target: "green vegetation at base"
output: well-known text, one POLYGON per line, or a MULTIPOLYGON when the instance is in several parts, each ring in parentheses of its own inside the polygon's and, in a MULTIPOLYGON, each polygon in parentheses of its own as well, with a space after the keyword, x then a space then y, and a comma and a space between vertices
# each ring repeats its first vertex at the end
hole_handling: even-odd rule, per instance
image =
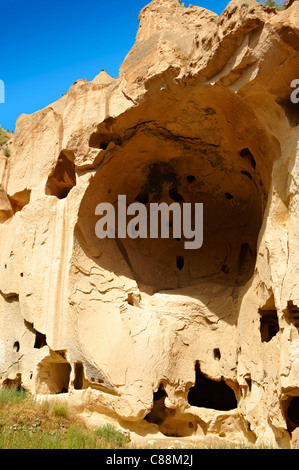
POLYGON ((124 449, 128 447, 129 441, 126 436, 120 432, 112 425, 106 425, 95 430, 87 427, 79 418, 68 411, 67 407, 60 404, 48 402, 38 402, 29 394, 25 391, 19 391, 15 388, 12 389, 0 388, 0 449, 124 449))

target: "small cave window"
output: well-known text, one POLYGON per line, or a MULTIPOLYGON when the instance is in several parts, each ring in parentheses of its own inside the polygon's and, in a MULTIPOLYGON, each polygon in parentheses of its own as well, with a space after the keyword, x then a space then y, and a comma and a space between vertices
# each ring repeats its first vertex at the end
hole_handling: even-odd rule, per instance
POLYGON ((176 264, 179 271, 181 271, 183 269, 184 265, 184 257, 182 256, 177 256, 176 264))
POLYGON ((291 127, 297 127, 299 123, 299 114, 298 103, 294 102, 293 102, 288 98, 281 100, 278 103, 283 109, 291 127))
POLYGON ((249 378, 245 378, 246 383, 248 388, 248 391, 251 392, 252 386, 252 381, 251 377, 247 377, 249 378))
POLYGON ((79 390, 83 388, 83 384, 84 372, 83 364, 80 362, 76 362, 74 366, 74 389, 79 390))
POLYGON ((187 182, 190 184, 194 182, 196 178, 195 177, 194 175, 188 175, 187 178, 187 182))
POLYGON ((129 305, 136 307, 140 307, 140 303, 141 297, 140 299, 140 294, 139 294, 135 292, 129 292, 127 297, 127 301, 129 305))
POLYGON ((71 369, 71 367, 67 360, 63 360, 62 356, 59 351, 52 351, 50 356, 45 358, 39 363, 37 376, 36 391, 37 393, 48 394, 55 394, 66 393, 68 392, 71 369))
POLYGON ((26 327, 29 331, 35 335, 35 339, 34 346, 35 349, 40 349, 47 345, 46 336, 45 334, 41 333, 34 328, 33 323, 27 322, 29 321, 24 320, 24 323, 26 327))
POLYGON ((13 349, 17 352, 19 352, 20 348, 20 344, 19 341, 15 341, 13 347, 13 349))
POLYGON ((293 432, 298 426, 299 428, 299 397, 295 396, 294 398, 293 396, 289 402, 286 412, 287 424, 289 432, 293 432))
POLYGON ((35 330, 35 335, 36 335, 35 339, 34 348, 39 349, 47 345, 46 337, 47 336, 35 330))
POLYGON ((165 399, 167 395, 162 384, 161 384, 157 392, 153 393, 153 405, 151 411, 145 418, 148 423, 152 423, 157 425, 160 432, 166 436, 173 437, 182 437, 191 436, 196 431, 197 425, 193 415, 187 413, 183 415, 177 416, 177 410, 173 408, 167 408, 165 405, 165 399))
POLYGON ((20 301, 19 300, 19 295, 17 294, 11 294, 13 295, 3 296, 4 300, 8 303, 12 303, 20 301))
POLYGON ((185 201, 182 195, 180 194, 175 190, 174 189, 170 189, 169 192, 169 196, 173 201, 178 202, 178 203, 183 202, 185 201))
POLYGON ((76 185, 76 177, 74 160, 74 156, 73 152, 62 151, 58 159, 57 163, 54 169, 48 179, 46 186, 46 194, 49 195, 55 196, 59 199, 63 199, 66 198, 71 189, 76 185))
POLYGON ((141 191, 136 197, 135 199, 136 201, 145 205, 148 203, 149 199, 149 194, 145 192, 143 192, 141 191))
POLYGON ((277 311, 275 310, 265 310, 261 309, 259 310, 260 316, 260 326, 261 338, 262 342, 269 342, 279 331, 279 326, 278 322, 277 311))
POLYGON ((288 302, 287 311, 287 320, 292 324, 298 329, 299 329, 299 308, 291 301, 288 302))
POLYGON ((240 151, 240 156, 248 161, 253 168, 255 169, 256 167, 256 162, 251 152, 248 148, 245 148, 240 151))
POLYGON ((230 193, 229 192, 225 193, 225 195, 226 199, 230 200, 233 199, 233 195, 230 193))
POLYGON ((188 401, 191 406, 201 407, 223 411, 231 410, 237 408, 237 402, 234 391, 226 384, 224 380, 217 381, 207 378, 201 371, 199 361, 197 361, 195 365, 195 385, 189 390, 188 401))
POLYGON ((252 180, 253 178, 251 174, 247 171, 243 170, 245 171, 241 171, 241 173, 245 176, 246 176, 250 179, 252 180))
POLYGON ((221 359, 221 355, 220 350, 219 348, 215 348, 213 351, 214 359, 219 361, 221 359))
POLYGON ((93 133, 91 137, 89 142, 89 146, 93 148, 95 148, 103 150, 107 150, 108 147, 110 143, 114 143, 114 144, 119 146, 122 144, 122 140, 120 135, 111 133, 93 133))
POLYGON ((253 253, 248 243, 243 243, 240 248, 239 261, 239 267, 238 265, 239 274, 241 275, 245 274, 249 272, 253 264, 253 253))
POLYGON ((163 387, 163 385, 160 385, 159 389, 153 394, 153 407, 151 411, 145 418, 148 422, 158 424, 158 425, 162 423, 164 421, 165 417, 165 406, 164 402, 166 397, 166 393, 163 387))
POLYGON ((222 269, 222 272, 226 274, 230 273, 229 272, 229 269, 227 265, 225 264, 224 264, 221 269, 222 269))

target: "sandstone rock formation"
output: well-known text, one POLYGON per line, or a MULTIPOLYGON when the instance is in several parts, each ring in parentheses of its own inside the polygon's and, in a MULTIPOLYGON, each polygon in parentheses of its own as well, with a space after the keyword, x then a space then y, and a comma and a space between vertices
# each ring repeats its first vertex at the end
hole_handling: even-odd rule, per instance
POLYGON ((299 104, 291 103, 292 81, 299 78, 299 2, 280 13, 253 0, 232 0, 220 16, 197 6, 186 7, 177 0, 154 0, 140 12, 137 39, 114 80, 103 71, 92 81, 79 80, 56 102, 32 115, 20 115, 11 146, 11 158, 0 157, 0 219, 0 373, 2 381, 20 378, 23 387, 37 395, 59 394, 92 420, 101 417, 140 437, 177 436, 204 442, 213 437, 219 441, 267 444, 287 449, 291 444, 291 434, 299 424, 299 243, 298 232, 299 210, 299 104), (201 202, 204 206, 204 242, 201 250, 184 250, 184 239, 97 239, 95 207, 102 202, 116 203, 118 195, 126 195, 128 202, 201 202))

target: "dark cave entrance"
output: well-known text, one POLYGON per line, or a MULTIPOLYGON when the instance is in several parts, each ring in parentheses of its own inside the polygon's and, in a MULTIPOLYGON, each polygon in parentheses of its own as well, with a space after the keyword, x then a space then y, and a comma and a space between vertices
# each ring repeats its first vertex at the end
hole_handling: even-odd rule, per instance
POLYGON ((79 390, 83 388, 84 372, 83 364, 80 362, 76 362, 74 365, 74 379, 73 386, 74 384, 74 389, 79 390))
POLYGON ((65 356, 65 351, 50 351, 50 355, 45 357, 38 365, 38 368, 36 380, 36 393, 49 394, 55 394, 66 393, 68 392, 70 379, 71 367, 65 356))
POLYGON ((167 395, 163 387, 163 385, 160 385, 158 391, 153 393, 153 405, 152 409, 148 415, 144 418, 150 423, 154 423, 160 425, 163 421, 165 418, 165 406, 164 402, 167 395))
POLYGON ((199 361, 197 361, 195 365, 195 372, 196 378, 195 385, 190 390, 188 396, 188 401, 191 406, 201 407, 223 411, 228 411, 237 408, 237 402, 234 391, 226 384, 224 380, 217 381, 207 378, 201 371, 199 361))
POLYGON ((55 167, 48 179, 46 186, 46 194, 55 196, 59 199, 63 199, 66 198, 71 189, 76 185, 76 175, 75 170, 74 157, 73 152, 67 151, 62 151, 59 157, 55 167))
POLYGON ((182 437, 191 436, 197 428, 197 424, 194 416, 188 413, 181 413, 174 409, 165 407, 165 399, 167 396, 162 383, 153 395, 153 405, 151 411, 144 419, 149 423, 156 424, 160 432, 166 436, 173 437, 182 437))
POLYGON ((272 295, 263 307, 259 309, 260 319, 260 326, 261 338, 262 342, 269 342, 272 338, 276 336, 279 331, 279 324, 278 320, 277 311, 275 307, 274 296, 272 295))
POLYGON ((295 429, 299 427, 299 396, 294 396, 288 400, 288 403, 286 407, 286 413, 287 427, 289 432, 292 433, 295 429))

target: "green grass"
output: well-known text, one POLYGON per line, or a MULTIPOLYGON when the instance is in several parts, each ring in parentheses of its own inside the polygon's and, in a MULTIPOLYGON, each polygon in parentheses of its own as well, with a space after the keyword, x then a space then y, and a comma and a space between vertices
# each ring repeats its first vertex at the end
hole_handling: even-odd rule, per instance
POLYGON ((36 402, 33 397, 24 391, 2 388, 0 391, 0 449, 123 449, 128 447, 129 440, 112 425, 106 425, 95 430, 87 427, 79 417, 70 413, 67 407, 48 402, 42 403, 36 402))
POLYGON ((28 395, 26 391, 24 390, 17 390, 17 388, 13 388, 9 389, 5 387, 4 387, 0 389, 0 409, 6 405, 12 405, 21 403, 25 401, 25 400, 28 401, 28 395))

